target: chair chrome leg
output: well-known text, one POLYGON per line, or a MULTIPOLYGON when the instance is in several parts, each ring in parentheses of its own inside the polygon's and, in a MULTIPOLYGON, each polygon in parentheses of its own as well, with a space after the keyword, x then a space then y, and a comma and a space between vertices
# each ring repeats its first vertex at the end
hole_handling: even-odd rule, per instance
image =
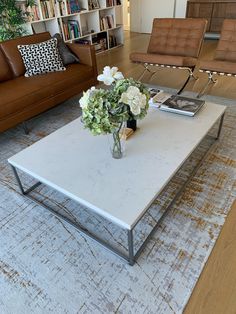
POLYGON ((214 79, 213 75, 215 75, 211 72, 209 72, 208 75, 208 79, 207 83, 199 93, 197 96, 197 98, 201 98, 205 93, 207 89, 210 84, 215 84, 217 81, 217 79, 214 79))
POLYGON ((199 78, 195 76, 193 72, 193 69, 189 68, 178 68, 181 69, 188 70, 188 76, 186 80, 181 88, 177 93, 177 95, 180 95, 188 83, 191 78, 194 78, 196 80, 199 78))
POLYGON ((145 73, 147 72, 151 73, 151 77, 148 79, 150 80, 156 72, 152 71, 148 68, 148 64, 142 64, 142 65, 144 68, 143 72, 141 74, 138 79, 140 81, 142 81, 142 79, 145 73))

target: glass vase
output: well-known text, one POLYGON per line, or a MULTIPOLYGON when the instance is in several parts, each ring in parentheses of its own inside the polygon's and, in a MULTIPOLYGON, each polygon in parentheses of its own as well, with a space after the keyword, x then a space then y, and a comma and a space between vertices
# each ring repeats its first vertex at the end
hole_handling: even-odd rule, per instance
POLYGON ((120 127, 118 130, 114 131, 112 135, 113 137, 112 155, 113 158, 118 159, 122 158, 122 148, 121 144, 120 133, 119 135, 120 127))

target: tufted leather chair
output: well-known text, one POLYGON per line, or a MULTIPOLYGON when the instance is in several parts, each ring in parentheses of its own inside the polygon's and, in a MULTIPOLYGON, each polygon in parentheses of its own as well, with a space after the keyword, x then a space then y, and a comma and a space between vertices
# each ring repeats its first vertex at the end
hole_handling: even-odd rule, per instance
POLYGON ((208 74, 208 81, 201 92, 199 93, 198 98, 202 96, 205 92, 207 88, 210 83, 216 83, 217 80, 214 77, 214 75, 236 76, 236 19, 225 19, 222 28, 219 42, 216 49, 215 56, 213 60, 201 61, 199 65, 199 71, 204 72, 208 74))
POLYGON ((178 18, 155 18, 153 21, 153 27, 147 53, 136 52, 130 53, 130 60, 133 62, 142 64, 144 66, 144 70, 139 79, 141 79, 146 71, 148 71, 152 73, 151 78, 156 72, 150 71, 149 66, 157 66, 184 69, 188 70, 189 74, 187 80, 184 84, 179 93, 183 90, 189 80, 193 75, 193 71, 196 65, 197 59, 199 55, 206 29, 207 21, 204 19, 178 18))

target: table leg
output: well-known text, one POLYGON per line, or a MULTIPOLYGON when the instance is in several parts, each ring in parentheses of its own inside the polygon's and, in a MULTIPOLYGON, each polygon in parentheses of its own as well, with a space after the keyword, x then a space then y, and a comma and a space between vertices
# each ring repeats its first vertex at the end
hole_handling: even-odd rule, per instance
POLYGON ((225 114, 224 113, 221 117, 219 126, 216 138, 217 141, 220 137, 220 136, 222 129, 224 118, 225 114))
POLYGON ((132 230, 128 230, 128 261, 131 266, 133 266, 135 261, 134 258, 134 253, 133 238, 133 230, 131 229, 132 230))
POLYGON ((19 176, 15 167, 11 165, 13 172, 19 187, 22 194, 25 195, 29 193, 40 185, 41 185, 41 182, 37 182, 26 190, 24 188, 21 181, 19 176))

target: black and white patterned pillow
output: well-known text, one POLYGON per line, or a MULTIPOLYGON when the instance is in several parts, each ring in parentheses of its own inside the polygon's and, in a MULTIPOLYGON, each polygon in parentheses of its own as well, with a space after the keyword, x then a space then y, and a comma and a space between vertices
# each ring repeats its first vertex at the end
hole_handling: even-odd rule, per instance
POLYGON ((57 71, 63 71, 67 69, 64 66, 60 55, 57 46, 57 41, 56 37, 51 39, 40 43, 35 44, 25 45, 19 45, 17 46, 20 53, 21 54, 26 71, 25 76, 28 77, 45 73, 57 71))

